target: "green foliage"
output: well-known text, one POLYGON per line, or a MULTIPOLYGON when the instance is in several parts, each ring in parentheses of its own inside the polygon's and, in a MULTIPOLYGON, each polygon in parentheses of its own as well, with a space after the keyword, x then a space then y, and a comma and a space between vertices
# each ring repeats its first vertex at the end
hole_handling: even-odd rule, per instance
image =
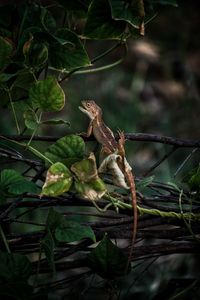
POLYGON ((11 60, 11 56, 13 49, 12 44, 6 39, 2 37, 0 37, 0 70, 4 69, 10 62, 11 60))
POLYGON ((193 170, 186 176, 185 181, 188 185, 191 190, 192 191, 196 191, 198 194, 200 191, 200 166, 199 166, 193 170))
POLYGON ((105 235, 101 241, 96 248, 91 251, 92 252, 88 254, 88 259, 90 267, 99 275, 104 278, 112 279, 119 276, 123 276, 128 262, 127 256, 125 255, 123 251, 114 244, 112 242, 107 235, 106 233, 105 235))
POLYGON ((85 144, 83 140, 80 136, 74 135, 67 135, 69 136, 62 137, 49 147, 45 153, 45 156, 51 160, 53 162, 63 162, 70 166, 72 162, 74 162, 78 160, 84 156, 85 150, 85 144))
POLYGON ((69 169, 63 164, 59 162, 58 162, 50 166, 47 172, 46 180, 43 186, 42 190, 41 195, 53 196, 57 196, 66 192, 70 189, 72 182, 72 175, 69 169))
POLYGON ((37 193, 38 190, 36 184, 30 181, 29 181, 18 172, 14 170, 10 169, 6 169, 2 171, 0 175, 0 188, 3 195, 20 195, 27 192, 32 193, 37 193))
POLYGON ((32 87, 30 90, 29 95, 30 100, 32 101, 33 105, 35 108, 39 108, 43 111, 59 111, 64 107, 65 101, 65 95, 62 89, 55 78, 53 77, 49 77, 41 81, 36 82, 32 87))
POLYGON ((77 241, 81 240, 85 238, 90 238, 94 243, 96 240, 94 233, 90 226, 84 226, 77 222, 68 220, 62 215, 54 210, 55 209, 50 209, 49 212, 46 223, 47 229, 55 233, 55 237, 57 241, 62 242, 70 242, 77 241))
POLYGON ((31 266, 30 262, 26 256, 18 254, 11 254, 0 251, 0 281, 1 283, 14 282, 26 282, 28 279, 31 273, 31 266))
POLYGON ((43 239, 42 238, 40 242, 41 250, 42 251, 44 252, 49 265, 54 272, 55 272, 55 265, 54 256, 55 244, 53 236, 50 230, 47 230, 47 232, 43 239))

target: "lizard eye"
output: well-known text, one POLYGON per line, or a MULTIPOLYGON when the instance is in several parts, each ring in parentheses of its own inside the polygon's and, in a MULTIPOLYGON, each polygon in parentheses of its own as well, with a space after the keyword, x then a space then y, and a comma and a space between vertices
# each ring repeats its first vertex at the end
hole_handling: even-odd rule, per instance
POLYGON ((88 103, 86 104, 88 108, 91 106, 90 103, 88 103))

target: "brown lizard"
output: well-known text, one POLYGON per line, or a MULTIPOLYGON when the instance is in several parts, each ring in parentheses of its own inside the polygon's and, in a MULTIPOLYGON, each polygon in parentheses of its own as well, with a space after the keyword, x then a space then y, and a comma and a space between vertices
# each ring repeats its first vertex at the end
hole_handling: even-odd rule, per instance
MULTIPOLYGON (((102 118, 102 111, 100 107, 92 100, 86 100, 81 102, 82 106, 79 106, 79 109, 84 113, 90 117, 90 123, 87 131, 84 135, 88 137, 93 133, 96 139, 102 146, 102 150, 105 154, 109 155, 115 153, 119 154, 120 158, 121 158, 119 162, 119 167, 123 173, 130 189, 132 201, 134 221, 133 222, 133 228, 131 248, 129 255, 128 262, 128 266, 131 260, 134 245, 136 237, 137 227, 137 209, 136 194, 134 177, 131 171, 131 168, 127 162, 125 155, 124 145, 125 143, 125 138, 123 133, 119 131, 119 142, 117 142, 112 131, 105 124, 102 118)), ((127 271, 128 267, 126 270, 127 271)))

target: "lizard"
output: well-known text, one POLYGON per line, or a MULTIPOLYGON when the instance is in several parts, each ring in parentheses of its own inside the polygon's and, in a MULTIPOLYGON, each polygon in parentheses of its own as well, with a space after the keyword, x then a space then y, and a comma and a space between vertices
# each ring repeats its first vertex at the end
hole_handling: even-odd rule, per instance
POLYGON ((134 216, 133 225, 131 248, 129 253, 128 262, 126 270, 127 271, 132 256, 137 230, 137 218, 138 220, 137 211, 137 204, 135 184, 134 176, 131 170, 131 168, 126 159, 124 146, 125 142, 125 138, 123 132, 119 132, 119 139, 118 143, 112 131, 104 122, 102 116, 102 111, 100 107, 92 100, 85 100, 80 102, 83 105, 78 108, 89 117, 90 121, 87 132, 82 135, 89 137, 92 133, 96 139, 102 146, 102 151, 107 155, 111 155, 115 153, 119 154, 121 159, 118 163, 121 170, 125 177, 129 187, 131 195, 133 211, 133 218, 134 216))

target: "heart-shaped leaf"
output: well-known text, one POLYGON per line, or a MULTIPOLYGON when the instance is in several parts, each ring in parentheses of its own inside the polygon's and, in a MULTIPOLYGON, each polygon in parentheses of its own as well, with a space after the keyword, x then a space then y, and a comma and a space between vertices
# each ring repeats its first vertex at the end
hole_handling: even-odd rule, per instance
POLYGON ((50 166, 47 172, 46 179, 42 189, 41 195, 53 196, 57 196, 62 194, 70 189, 72 182, 72 176, 70 171, 66 166, 59 162, 58 162, 50 166))
POLYGON ((69 30, 65 29, 60 29, 56 32, 55 36, 57 39, 62 40, 62 44, 61 45, 60 41, 54 42, 49 45, 49 58, 50 66, 51 66, 56 69, 61 70, 70 71, 77 68, 81 67, 85 67, 90 65, 90 61, 86 52, 83 45, 77 35, 69 30))
POLYGON ((43 111, 50 111, 54 112, 55 111, 59 111, 64 107, 65 101, 65 96, 64 92, 54 77, 49 76, 45 79, 40 81, 38 81, 34 84, 30 90, 29 95, 29 97, 33 104, 36 108, 40 108, 43 111))
POLYGON ((80 136, 74 135, 70 135, 63 137, 58 140, 52 145, 49 147, 45 153, 45 156, 51 160, 53 162, 65 162, 68 166, 67 162, 71 163, 81 159, 84 155, 85 151, 85 145, 84 141, 80 136))
POLYGON ((89 8, 87 21, 85 27, 85 31, 84 33, 87 37, 95 39, 121 39, 122 34, 125 30, 126 24, 126 22, 122 21, 117 21, 112 18, 111 12, 111 8, 108 0, 93 0, 89 8))
POLYGON ((33 111, 35 110, 29 110, 31 109, 27 110, 24 112, 24 116, 25 122, 26 127, 32 130, 34 130, 39 124, 37 116, 35 112, 33 111))
POLYGON ((103 278, 107 278, 112 279, 118 276, 123 276, 127 265, 128 259, 128 258, 121 249, 114 244, 112 242, 108 237, 106 233, 104 237, 95 249, 91 251, 91 252, 88 256, 89 264, 92 269, 103 278))

